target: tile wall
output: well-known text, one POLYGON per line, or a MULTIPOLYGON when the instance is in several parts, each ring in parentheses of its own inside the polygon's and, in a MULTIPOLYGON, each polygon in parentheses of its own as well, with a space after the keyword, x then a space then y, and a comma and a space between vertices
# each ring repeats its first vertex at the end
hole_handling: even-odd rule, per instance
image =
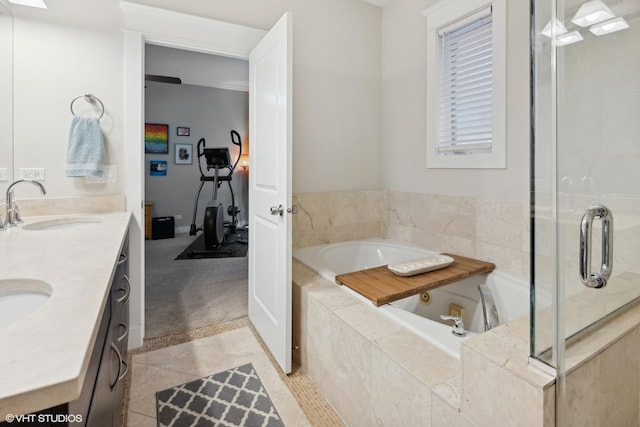
POLYGON ((332 243, 380 236, 384 235, 384 227, 386 212, 386 197, 384 191, 372 190, 371 191, 300 193, 293 195, 293 204, 298 206, 298 214, 293 216, 293 247, 302 247, 328 243, 332 243))
POLYGON ((566 426, 638 426, 640 422, 639 411, 639 382, 640 376, 639 371, 640 365, 636 359, 640 351, 640 328, 635 328, 630 334, 605 349, 568 374, 566 381, 566 426))
POLYGON ((526 318, 523 337, 521 327, 501 327, 463 343, 462 360, 457 360, 382 314, 378 309, 355 298, 294 260, 293 267, 294 301, 294 343, 300 350, 298 355, 304 371, 349 426, 412 426, 469 427, 495 424, 496 420, 508 420, 509 424, 530 427, 551 427, 546 414, 553 411, 552 390, 549 386, 554 377, 527 370, 526 318))
POLYGON ((383 236, 443 252, 449 252, 493 262, 502 270, 521 277, 528 277, 529 267, 529 202, 486 199, 393 191, 369 191, 310 193, 299 193, 294 196, 294 204, 299 207, 299 213, 293 217, 293 245, 299 247, 358 239, 383 236))
POLYGON ((408 242, 442 252, 450 252, 495 263, 499 269, 527 279, 529 270, 529 202, 415 193, 392 191, 388 191, 387 199, 386 237, 408 242))

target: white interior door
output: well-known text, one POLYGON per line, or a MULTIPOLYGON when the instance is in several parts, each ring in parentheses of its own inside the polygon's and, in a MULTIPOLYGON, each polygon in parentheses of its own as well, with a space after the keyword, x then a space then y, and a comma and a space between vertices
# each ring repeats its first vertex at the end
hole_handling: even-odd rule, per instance
POLYGON ((291 372, 291 216, 287 211, 291 204, 292 88, 292 16, 288 11, 264 37, 250 54, 250 126, 249 235, 249 299, 248 304, 249 318, 285 373, 291 372))

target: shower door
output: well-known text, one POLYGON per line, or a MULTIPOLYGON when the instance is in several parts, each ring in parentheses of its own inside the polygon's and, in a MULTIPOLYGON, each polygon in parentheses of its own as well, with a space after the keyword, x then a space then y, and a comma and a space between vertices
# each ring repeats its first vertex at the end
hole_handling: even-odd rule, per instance
MULTIPOLYGON (((531 356, 557 369, 557 396, 563 396, 562 381, 564 373, 574 366, 573 342, 640 297, 640 0, 531 0, 532 14, 532 206, 532 301, 531 356)), ((556 410, 562 412, 566 402, 558 401, 556 410)))

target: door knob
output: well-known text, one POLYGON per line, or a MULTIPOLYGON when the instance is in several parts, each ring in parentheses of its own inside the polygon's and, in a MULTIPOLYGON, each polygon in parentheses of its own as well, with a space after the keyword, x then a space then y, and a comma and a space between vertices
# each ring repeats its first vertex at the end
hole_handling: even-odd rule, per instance
POLYGON ((281 205, 277 206, 272 206, 270 209, 270 214, 273 215, 278 215, 283 216, 284 212, 284 207, 281 205))

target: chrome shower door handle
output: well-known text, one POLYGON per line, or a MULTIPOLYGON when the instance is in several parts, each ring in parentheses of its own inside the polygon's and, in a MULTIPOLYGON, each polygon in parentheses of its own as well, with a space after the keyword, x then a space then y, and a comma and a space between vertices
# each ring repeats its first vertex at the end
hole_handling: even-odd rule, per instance
POLYGON ((592 288, 601 288, 605 286, 611 274, 613 265, 613 216, 610 210, 604 206, 599 204, 593 204, 585 213, 582 218, 580 228, 580 257, 579 261, 580 279, 585 286, 592 288), (602 219, 602 259, 599 272, 595 273, 591 273, 592 229, 594 219, 602 219))

